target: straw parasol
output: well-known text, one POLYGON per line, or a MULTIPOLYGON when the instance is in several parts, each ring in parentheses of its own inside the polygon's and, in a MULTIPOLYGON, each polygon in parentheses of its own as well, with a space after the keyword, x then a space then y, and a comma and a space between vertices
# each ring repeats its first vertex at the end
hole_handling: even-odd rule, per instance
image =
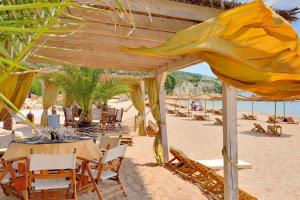
MULTIPOLYGON (((253 102, 256 101, 265 101, 274 102, 274 116, 276 120, 277 110, 277 102, 283 102, 284 110, 284 118, 286 114, 285 113, 285 101, 291 101, 300 100, 300 95, 297 96, 295 96, 287 98, 282 99, 276 98, 267 97, 259 96, 253 96, 247 99, 251 99, 252 103, 252 116, 253 114, 253 102)), ((275 122, 274 125, 275 127, 275 122)))

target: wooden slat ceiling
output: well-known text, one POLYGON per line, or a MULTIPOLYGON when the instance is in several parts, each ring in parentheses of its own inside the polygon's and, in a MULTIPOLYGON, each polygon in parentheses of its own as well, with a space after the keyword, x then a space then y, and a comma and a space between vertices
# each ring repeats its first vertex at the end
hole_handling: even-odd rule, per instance
MULTIPOLYGON (((29 62, 54 64, 59 65, 67 64, 81 66, 106 68, 126 70, 133 70, 150 72, 160 67, 165 67, 169 70, 177 69, 184 66, 201 62, 198 58, 190 56, 156 57, 151 57, 131 54, 123 51, 119 46, 137 47, 141 46, 152 47, 161 44, 171 37, 178 31, 193 25, 216 15, 222 11, 211 8, 186 4, 164 0, 150 0, 148 5, 138 5, 139 0, 135 0, 127 1, 122 1, 125 8, 131 11, 134 25, 116 15, 116 13, 109 11, 101 11, 93 9, 85 9, 73 7, 68 10, 73 16, 79 17, 83 20, 78 20, 71 18, 67 15, 61 16, 64 21, 80 23, 72 34, 64 37, 54 37, 44 36, 36 46, 37 48, 33 55, 28 58, 29 62), (41 45, 45 46, 60 47, 58 48, 39 48, 41 45), (147 7, 149 12, 145 11, 147 7), (151 11, 151 17, 148 16, 151 11)), ((101 3, 91 0, 77 0, 95 7, 109 9, 108 2, 111 6, 115 6, 112 0, 107 0, 106 3, 101 3)))

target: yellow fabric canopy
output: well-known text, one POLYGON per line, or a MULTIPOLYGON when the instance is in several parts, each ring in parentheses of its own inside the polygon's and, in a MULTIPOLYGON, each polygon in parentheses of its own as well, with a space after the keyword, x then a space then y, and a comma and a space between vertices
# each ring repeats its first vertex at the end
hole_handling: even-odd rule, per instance
MULTIPOLYGON (((16 108, 20 109, 24 102, 29 91, 31 87, 31 84, 35 74, 34 72, 25 72, 23 73, 10 75, 2 84, 4 86, 0 87, 0 92, 16 106, 16 108)), ((0 120, 6 120, 12 117, 10 112, 4 107, 9 106, 4 103, 5 102, 0 102, 0 120)))
POLYGON ((126 48, 128 51, 139 54, 154 56, 166 56, 186 54, 196 55, 201 59, 209 64, 213 72, 223 81, 238 88, 265 96, 277 98, 285 98, 300 94, 300 42, 295 31, 289 23, 271 9, 265 6, 262 1, 257 1, 238 7, 222 13, 217 17, 202 23, 178 32, 174 37, 164 44, 157 47, 149 48, 144 47, 138 48, 126 48))
POLYGON ((159 127, 159 131, 157 135, 154 140, 153 146, 154 154, 156 160, 159 165, 162 165, 165 161, 164 154, 164 150, 162 145, 161 130, 161 120, 160 116, 159 99, 159 89, 156 81, 155 78, 146 78, 145 81, 145 87, 147 88, 149 99, 149 104, 151 111, 152 115, 156 122, 159 127))
POLYGON ((42 80, 42 88, 43 106, 43 112, 41 118, 41 127, 47 127, 48 125, 48 110, 51 106, 55 104, 56 99, 58 92, 58 85, 57 85, 53 82, 49 80, 45 79, 46 80, 42 80))
POLYGON ((121 80, 128 85, 130 89, 129 95, 133 105, 138 111, 138 119, 139 130, 138 134, 141 136, 146 136, 145 127, 145 103, 144 94, 142 89, 140 80, 138 80, 134 78, 125 78, 121 80))

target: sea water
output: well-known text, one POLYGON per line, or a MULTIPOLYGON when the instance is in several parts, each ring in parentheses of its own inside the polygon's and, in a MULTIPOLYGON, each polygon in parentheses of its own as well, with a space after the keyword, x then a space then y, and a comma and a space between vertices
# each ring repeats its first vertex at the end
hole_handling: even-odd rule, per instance
MULTIPOLYGON (((286 103, 280 102, 276 102, 276 115, 279 116, 283 116, 284 114, 284 103, 285 105, 285 116, 289 116, 300 117, 300 101, 294 101, 292 102, 284 102, 286 103)), ((275 112, 275 102, 260 102, 254 101, 253 106, 253 111, 255 116, 255 113, 261 113, 269 115, 273 115, 275 112)), ((251 112, 252 110, 252 101, 238 101, 237 103, 237 107, 238 111, 246 111, 251 112)), ((213 101, 211 100, 206 100, 206 108, 213 108, 213 103, 215 109, 218 109, 222 108, 222 101, 218 100, 213 101)), ((182 101, 177 101, 177 104, 187 105, 188 101, 182 101)), ((200 100, 201 104, 204 108, 204 100, 200 100)), ((190 101, 189 101, 190 104, 192 102, 190 101)), ((195 101, 198 102, 200 101, 195 101)))

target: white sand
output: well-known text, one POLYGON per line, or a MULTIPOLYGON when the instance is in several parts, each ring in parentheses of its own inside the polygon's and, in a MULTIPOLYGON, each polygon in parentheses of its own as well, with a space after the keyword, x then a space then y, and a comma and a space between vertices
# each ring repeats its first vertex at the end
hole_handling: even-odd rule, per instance
MULTIPOLYGON (((300 186, 299 182, 300 174, 300 125, 293 125, 281 123, 283 127, 283 135, 280 137, 270 137, 263 134, 251 132, 254 121, 242 120, 238 119, 238 131, 239 159, 252 163, 253 169, 239 170, 239 187, 260 199, 275 200, 293 200, 300 199, 300 186)), ((197 187, 190 183, 183 180, 162 167, 156 166, 152 151, 153 138, 134 136, 134 146, 128 148, 125 161, 121 171, 121 180, 129 197, 124 198, 119 195, 115 196, 116 199, 136 199, 134 200, 155 199, 159 200, 168 199, 188 200, 193 199, 207 199, 197 187)), ((189 118, 182 118, 171 115, 167 115, 167 120, 169 144, 179 148, 192 158, 199 160, 214 159, 218 159, 222 158, 221 152, 222 146, 222 127, 213 125, 215 116, 211 116, 212 121, 194 121, 189 118)), ((132 126, 132 118, 136 112, 133 107, 124 115, 124 122, 132 126)), ((267 116, 259 115, 257 122, 261 123, 263 127, 267 127, 267 116)), ((101 191, 104 192, 116 184, 113 183, 106 183, 99 185, 101 191)), ((128 100, 127 102, 112 103, 113 106, 126 108, 131 104, 128 100)), ((96 195, 92 193, 79 196, 79 199, 96 199, 96 195)), ((0 200, 13 199, 4 197, 0 194, 0 200)), ((241 117, 241 113, 239 113, 239 118, 241 117)))

